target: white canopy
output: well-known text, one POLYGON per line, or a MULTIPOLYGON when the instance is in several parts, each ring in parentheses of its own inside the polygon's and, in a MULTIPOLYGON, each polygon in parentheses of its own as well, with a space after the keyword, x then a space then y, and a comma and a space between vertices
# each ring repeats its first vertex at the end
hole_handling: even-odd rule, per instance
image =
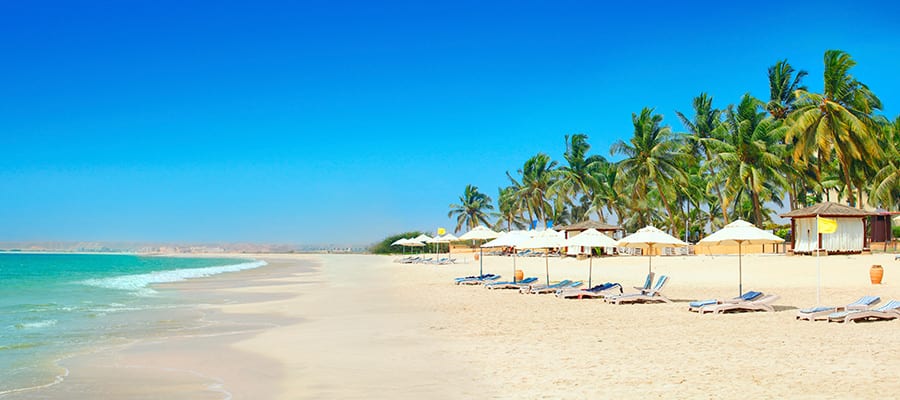
POLYGON ((758 228, 746 221, 738 220, 727 225, 718 231, 699 241, 697 245, 704 245, 708 246, 712 245, 735 244, 763 244, 784 243, 783 239, 771 233, 758 228))
POLYGON ((459 238, 450 233, 446 233, 446 234, 440 237, 441 239, 446 241, 447 242, 451 242, 460 240, 459 239, 459 238))
POLYGON ((415 247, 423 247, 426 245, 425 244, 415 239, 406 239, 401 244, 401 245, 415 247))
POLYGON ((534 232, 518 230, 512 232, 503 233, 497 238, 486 243, 481 246, 489 248, 494 247, 516 247, 522 242, 531 238, 534 232))
POLYGON ((652 247, 680 247, 687 246, 688 244, 652 226, 648 226, 637 231, 633 234, 627 236, 621 239, 617 243, 618 246, 635 248, 647 249, 648 261, 648 272, 652 272, 652 247))
POLYGON ((479 226, 467 232, 458 238, 461 240, 489 240, 497 238, 501 234, 483 226, 479 226))
POLYGON ((568 245, 563 233, 554 231, 551 228, 537 233, 534 236, 527 240, 522 241, 515 246, 517 248, 556 248, 567 247, 568 245))
POLYGON ((602 247, 616 247, 617 243, 614 239, 592 228, 582 232, 575 236, 568 239, 567 242, 567 246, 602 247))
MULTIPOLYGON (((601 247, 615 247, 617 243, 614 239, 592 228, 590 228, 567 240, 568 246, 601 247)), ((589 262, 589 273, 588 286, 590 289, 592 282, 592 252, 589 251, 591 258, 589 262)))
POLYGON ((704 246, 727 244, 737 244, 739 257, 739 295, 743 294, 742 285, 742 262, 741 247, 744 243, 751 244, 762 244, 783 243, 783 239, 769 232, 759 229, 747 221, 737 220, 727 225, 718 231, 699 241, 697 245, 706 245, 704 246))
POLYGON ((422 234, 418 236, 415 238, 411 240, 413 240, 424 243, 432 239, 431 237, 425 234, 422 234))
POLYGON ((404 245, 404 242, 409 239, 403 238, 401 238, 391 243, 391 246, 400 245, 404 245))
POLYGON ((617 246, 626 247, 646 249, 654 247, 680 247, 687 246, 688 244, 652 226, 647 226, 621 239, 617 242, 617 246))

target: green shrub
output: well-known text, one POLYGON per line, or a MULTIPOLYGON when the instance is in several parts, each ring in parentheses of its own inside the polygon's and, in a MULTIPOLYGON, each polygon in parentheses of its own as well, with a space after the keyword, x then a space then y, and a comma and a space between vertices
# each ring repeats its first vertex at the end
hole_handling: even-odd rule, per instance
POLYGON ((896 239, 900 239, 900 226, 893 226, 892 229, 892 238, 896 239))
POLYGON ((413 238, 422 234, 424 232, 416 231, 413 231, 392 235, 369 247, 369 251, 374 254, 390 254, 402 252, 402 246, 391 246, 392 243, 402 238, 413 238))

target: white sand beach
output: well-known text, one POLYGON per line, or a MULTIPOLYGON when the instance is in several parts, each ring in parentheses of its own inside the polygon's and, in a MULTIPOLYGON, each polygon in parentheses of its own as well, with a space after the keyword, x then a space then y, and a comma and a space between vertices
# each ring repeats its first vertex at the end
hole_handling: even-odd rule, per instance
MULTIPOLYGON (((470 256, 467 264, 443 266, 394 264, 393 257, 333 255, 263 256, 271 265, 258 269, 165 286, 191 296, 193 291, 229 300, 209 307, 205 319, 228 322, 229 329, 213 329, 205 334, 158 337, 61 363, 73 371, 52 393, 79 393, 81 399, 119 394, 132 398, 262 398, 285 399, 326 398, 383 398, 400 399, 644 397, 655 398, 892 398, 900 389, 895 373, 900 367, 900 321, 848 324, 795 321, 796 309, 816 305, 816 258, 778 255, 746 255, 743 260, 743 288, 781 295, 774 312, 700 316, 686 311, 688 300, 738 295, 737 256, 684 256, 654 257, 654 272, 672 277, 664 292, 673 304, 613 305, 597 300, 563 300, 550 295, 528 295, 452 285, 452 277, 478 273, 478 265, 470 256), (301 261, 314 263, 312 271, 295 266, 301 261), (191 371, 190 379, 171 371, 191 371)), ((879 295, 883 302, 900 298, 900 264, 888 255, 822 256, 822 303, 845 304, 865 295, 879 295), (884 285, 869 284, 871 264, 884 265, 884 285)), ((594 283, 621 282, 627 289, 642 283, 647 271, 647 257, 611 257, 594 259, 594 283)), ((550 258, 550 279, 586 279, 588 261, 550 258)), ((513 259, 506 257, 485 257, 485 271, 511 276, 513 259)), ((544 277, 544 258, 524 258, 517 261, 526 276, 544 277)), ((25 394, 9 398, 35 398, 25 394)))

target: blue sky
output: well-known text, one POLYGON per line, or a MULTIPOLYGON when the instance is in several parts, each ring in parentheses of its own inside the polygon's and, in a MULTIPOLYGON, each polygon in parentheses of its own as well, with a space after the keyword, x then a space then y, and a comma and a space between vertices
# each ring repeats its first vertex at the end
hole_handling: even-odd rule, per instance
POLYGON ((453 228, 446 211, 470 182, 492 196, 528 157, 542 151, 560 160, 564 134, 587 133, 595 152, 608 156, 609 144, 631 134, 630 114, 652 106, 678 131, 674 110, 689 111, 692 97, 708 91, 721 108, 746 93, 767 97, 766 67, 783 58, 811 74, 805 82, 813 90, 821 90, 822 56, 826 49, 845 49, 859 64, 852 73, 880 95, 888 117, 900 114, 900 11, 896 5, 863 2, 745 3, 743 8, 719 2, 688 5, 669 2, 604 5, 587 2, 278 2, 178 1, 68 2, 37 1, 0 3, 0 133, 4 149, 0 165, 0 241, 31 240, 238 241, 292 243, 366 243, 405 229, 453 228))

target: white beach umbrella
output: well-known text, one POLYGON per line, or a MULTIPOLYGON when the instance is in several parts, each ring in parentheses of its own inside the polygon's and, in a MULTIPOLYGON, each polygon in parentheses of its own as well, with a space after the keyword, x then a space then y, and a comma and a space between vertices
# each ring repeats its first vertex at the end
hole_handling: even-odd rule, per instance
POLYGON ((688 244, 652 226, 648 226, 640 229, 633 234, 627 236, 621 239, 617 242, 617 246, 633 248, 647 249, 648 258, 649 262, 647 271, 652 272, 652 250, 655 246, 656 248, 671 247, 683 247, 688 245, 688 244))
POLYGON ((764 230, 758 228, 749 222, 742 220, 737 220, 725 226, 716 232, 699 241, 697 245, 703 245, 707 246, 716 245, 724 245, 737 244, 739 257, 739 296, 743 293, 742 286, 742 255, 741 248, 743 244, 764 244, 783 243, 784 239, 764 230))
MULTIPOLYGON (((584 231, 575 236, 568 239, 566 244, 570 247, 578 247, 578 246, 591 248, 596 247, 616 247, 616 241, 610 237, 592 228, 584 231)), ((589 251, 589 273, 588 288, 590 288, 592 279, 592 251, 589 251)))
MULTIPOLYGON (((504 247, 515 247, 523 241, 529 239, 533 236, 533 232, 517 230, 501 234, 499 237, 486 243, 481 246, 483 248, 504 247)), ((515 251, 513 254, 513 282, 516 282, 515 276, 517 255, 515 251)))
MULTIPOLYGON (((523 241, 516 246, 518 248, 539 248, 546 249, 567 247, 567 242, 562 232, 557 232, 551 229, 549 229, 536 233, 532 238, 523 241)), ((549 252, 545 252, 545 266, 547 285, 549 285, 549 252)))
MULTIPOLYGON (((467 232, 459 237, 460 240, 473 240, 473 242, 476 240, 489 240, 497 238, 501 233, 497 232, 480 225, 467 232)), ((483 275, 483 250, 479 248, 480 250, 480 256, 479 260, 480 270, 479 276, 483 275)))
POLYGON ((443 242, 448 244, 448 259, 451 255, 451 252, 450 243, 459 240, 459 238, 455 236, 450 233, 447 233, 439 238, 445 241, 443 242))

